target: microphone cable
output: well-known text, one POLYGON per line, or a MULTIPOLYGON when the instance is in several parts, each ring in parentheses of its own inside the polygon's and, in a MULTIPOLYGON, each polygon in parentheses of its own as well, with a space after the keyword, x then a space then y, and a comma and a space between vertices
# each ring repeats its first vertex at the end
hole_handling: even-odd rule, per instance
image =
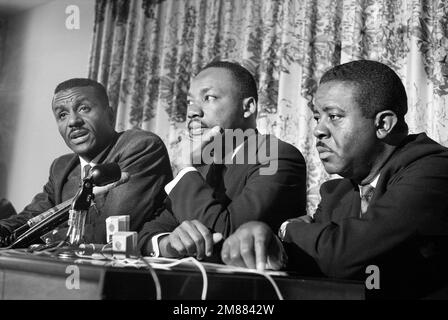
POLYGON ((148 267, 154 283, 156 291, 156 300, 162 300, 161 288, 161 284, 159 279, 156 273, 153 268, 144 258, 145 257, 141 257, 140 256, 139 261, 141 261, 148 267))
POLYGON ((277 296, 278 300, 284 300, 283 296, 278 286, 274 280, 271 275, 264 271, 255 270, 251 269, 246 269, 248 270, 244 270, 241 272, 251 273, 260 275, 264 277, 269 281, 273 288, 277 296))
MULTIPOLYGON (((208 290, 208 278, 206 270, 202 264, 201 262, 200 262, 196 259, 192 257, 186 257, 168 264, 164 263, 153 263, 151 264, 156 265, 161 268, 165 268, 169 269, 177 265, 188 262, 191 262, 196 265, 201 273, 203 281, 203 286, 201 296, 201 300, 206 300, 206 298, 208 290)), ((148 263, 143 257, 144 262, 148 264, 148 263)))
MULTIPOLYGON (((206 270, 203 264, 199 261, 193 257, 187 257, 167 264, 165 263, 153 263, 151 264, 156 265, 161 268, 165 268, 169 269, 177 265, 188 262, 191 262, 197 266, 201 273, 203 280, 203 287, 201 296, 201 300, 206 300, 208 289, 208 278, 206 270)), ((285 300, 278 286, 275 281, 271 275, 264 271, 255 270, 243 268, 235 268, 235 273, 244 273, 257 274, 267 279, 275 291, 276 295, 279 300, 285 300)), ((145 259, 142 259, 147 263, 145 259)))
MULTIPOLYGON (((162 300, 162 293, 160 281, 156 273, 151 265, 141 256, 135 260, 131 263, 134 264, 137 262, 143 262, 149 269, 153 282, 155 286, 156 294, 156 300, 162 300)), ((120 261, 124 262, 125 265, 128 266, 129 261, 126 257, 126 259, 118 259, 113 256, 112 243, 110 242, 106 244, 102 246, 102 247, 98 253, 107 260, 112 261, 120 261)))

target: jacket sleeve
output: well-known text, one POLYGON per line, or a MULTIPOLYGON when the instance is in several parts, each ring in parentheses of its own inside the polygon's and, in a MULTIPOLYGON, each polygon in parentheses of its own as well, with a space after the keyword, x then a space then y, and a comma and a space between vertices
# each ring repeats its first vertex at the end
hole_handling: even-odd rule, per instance
MULTIPOLYGON (((159 137, 155 135, 146 136, 143 132, 141 136, 134 137, 130 137, 123 148, 113 160, 118 163, 122 171, 130 174, 130 178, 128 182, 113 189, 106 194, 101 196, 95 201, 99 203, 99 209, 104 219, 99 219, 101 224, 98 228, 105 228, 104 220, 109 216, 120 215, 130 215, 130 229, 134 231, 139 231, 145 222, 153 219, 157 210, 161 206, 166 195, 163 189, 164 185, 173 178, 168 154, 165 146, 159 137)), ((105 232, 95 232, 101 236, 106 233, 105 232)), ((96 241, 105 241, 102 238, 96 241)))
MULTIPOLYGON (((395 176, 382 186, 376 189, 374 197, 364 217, 332 217, 331 221, 319 217, 334 208, 325 206, 325 201, 321 202, 320 210, 317 222, 309 224, 301 223, 292 223, 288 224, 284 241, 303 251, 312 257, 318 264, 322 272, 328 276, 340 278, 350 278, 365 271, 365 266, 396 249, 412 238, 417 236, 448 236, 448 224, 446 216, 448 212, 448 203, 445 198, 448 193, 448 167, 444 158, 433 157, 411 165, 395 176)), ((323 201, 328 195, 322 187, 321 192, 323 201)), ((290 251, 289 255, 295 253, 290 251)))
POLYGON ((23 211, 6 219, 0 220, 0 225, 6 228, 11 232, 20 226, 24 224, 30 219, 35 216, 55 206, 54 193, 55 187, 53 179, 54 176, 53 173, 56 161, 54 161, 50 168, 49 181, 43 186, 43 191, 35 196, 30 204, 25 207, 23 211))
POLYGON ((226 238, 244 223, 253 220, 263 221, 269 224, 274 230, 278 229, 282 222, 292 217, 301 215, 305 213, 306 195, 306 168, 304 160, 299 151, 290 145, 288 151, 266 161, 251 166, 244 179, 245 184, 241 193, 232 199, 222 199, 215 196, 213 188, 209 186, 199 172, 188 172, 177 184, 170 193, 169 197, 171 201, 172 211, 175 217, 180 221, 196 219, 215 232, 221 232, 226 238), (278 168, 274 174, 263 174, 262 170, 268 167, 278 168))
POLYGON ((148 256, 154 251, 152 247, 151 239, 158 234, 173 231, 179 224, 178 220, 174 216, 169 210, 169 199, 167 197, 164 209, 163 207, 157 216, 149 222, 146 222, 141 230, 138 235, 138 246, 139 250, 144 256, 148 256))

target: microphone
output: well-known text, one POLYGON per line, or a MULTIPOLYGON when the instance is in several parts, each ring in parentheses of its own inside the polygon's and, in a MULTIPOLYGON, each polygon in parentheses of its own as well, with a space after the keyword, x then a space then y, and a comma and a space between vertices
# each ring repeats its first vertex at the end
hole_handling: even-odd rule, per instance
POLYGON ((119 175, 119 181, 118 179, 104 185, 102 185, 94 186, 93 190, 94 196, 106 193, 115 188, 123 184, 128 182, 130 179, 130 174, 126 172, 120 172, 119 175))
MULTIPOLYGON (((94 196, 105 193, 116 187, 129 181, 130 175, 126 172, 122 172, 117 164, 113 163, 109 164, 99 165, 91 169, 91 173, 88 178, 93 178, 93 183, 95 186, 93 189, 94 196)), ((64 211, 68 211, 74 198, 71 198, 67 200, 32 218, 28 220, 26 224, 14 230, 15 233, 22 231, 22 232, 52 215, 64 211)))
MULTIPOLYGON (((67 212, 70 208, 70 206, 74 198, 71 198, 59 204, 36 216, 30 219, 23 225, 15 229, 14 232, 16 235, 20 235, 31 227, 37 224, 47 218, 53 215, 63 212, 67 212)), ((93 192, 95 196, 108 192, 114 188, 119 186, 129 181, 130 175, 126 172, 120 172, 120 180, 104 185, 104 183, 102 187, 94 187, 93 192)), ((100 184, 103 181, 109 181, 113 179, 106 179, 99 177, 100 184)), ((98 175, 98 172, 103 172, 97 169, 95 175, 98 175)), ((114 180, 117 173, 115 173, 114 180)))
POLYGON ((97 165, 90 170, 90 174, 88 175, 87 179, 92 179, 92 183, 96 186, 104 186, 111 183, 118 181, 121 177, 121 170, 117 163, 109 163, 107 164, 97 165))
MULTIPOLYGON (((13 244, 12 248, 15 247, 31 234, 40 231, 39 234, 42 234, 56 227, 62 223, 68 220, 68 213, 74 198, 73 197, 36 216, 28 220, 27 223, 16 229, 12 234, 16 237, 20 236, 13 244)), ((90 174, 84 179, 90 179, 94 186, 93 189, 93 194, 98 195, 103 194, 129 181, 130 175, 126 172, 122 172, 117 163, 109 163, 107 164, 98 165, 91 169, 90 174)))

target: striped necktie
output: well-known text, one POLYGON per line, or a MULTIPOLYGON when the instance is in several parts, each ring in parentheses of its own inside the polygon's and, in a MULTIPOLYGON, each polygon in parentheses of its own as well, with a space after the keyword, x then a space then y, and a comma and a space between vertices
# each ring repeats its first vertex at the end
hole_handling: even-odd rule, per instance
POLYGON ((360 217, 362 217, 367 211, 369 204, 370 201, 374 193, 375 189, 374 187, 369 184, 365 185, 360 187, 361 208, 360 217))
POLYGON ((84 166, 83 169, 83 175, 82 179, 86 178, 86 176, 87 178, 89 174, 92 167, 90 167, 92 166, 88 164, 84 166))

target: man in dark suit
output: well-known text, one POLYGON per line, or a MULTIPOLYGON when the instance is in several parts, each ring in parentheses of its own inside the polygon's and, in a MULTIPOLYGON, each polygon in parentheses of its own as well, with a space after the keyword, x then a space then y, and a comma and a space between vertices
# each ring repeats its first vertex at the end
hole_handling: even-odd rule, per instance
POLYGON ((296 148, 270 135, 259 134, 256 129, 257 89, 253 77, 246 69, 235 63, 221 61, 212 63, 203 68, 192 81, 188 97, 188 137, 182 141, 185 150, 182 154, 182 169, 176 177, 165 189, 168 195, 166 209, 155 219, 145 224, 139 235, 139 244, 144 255, 172 257, 194 256, 200 259, 212 256, 214 244, 234 231, 240 225, 251 220, 262 220, 274 228, 278 228, 283 220, 305 213, 306 195, 306 166, 302 155, 296 148))
POLYGON ((163 189, 166 183, 172 179, 172 174, 168 154, 165 146, 159 137, 152 133, 139 130, 130 130, 118 133, 114 129, 114 113, 110 106, 105 88, 95 81, 88 79, 70 79, 57 86, 52 104, 52 109, 61 135, 67 145, 74 153, 61 156, 54 161, 50 169, 49 181, 45 185, 42 192, 36 195, 32 201, 21 213, 0 221, 0 233, 6 235, 25 223, 31 218, 73 197, 79 189, 85 166, 93 166, 104 163, 117 163, 123 172, 127 172, 130 176, 129 181, 103 194, 96 196, 86 218, 86 242, 106 243, 106 231, 105 220, 108 216, 121 215, 130 215, 130 230, 138 231, 145 221, 150 220, 166 196, 163 189))
POLYGON ((9 217, 16 214, 15 208, 12 205, 7 199, 1 198, 0 199, 0 219, 8 218, 9 217))
MULTIPOLYGON (((313 218, 307 217, 284 222, 279 231, 278 238, 268 226, 259 222, 250 222, 240 227, 223 245, 222 258, 225 263, 240 266, 263 268, 267 260, 276 262, 283 245, 289 259, 289 267, 302 272, 315 268, 315 274, 323 274, 330 277, 366 280, 368 295, 391 298, 400 297, 419 297, 433 291, 445 282, 447 270, 448 208, 448 150, 423 134, 409 135, 404 117, 407 111, 407 97, 401 80, 390 68, 378 62, 370 61, 355 61, 335 67, 324 74, 315 96, 315 118, 317 122, 314 133, 320 158, 327 172, 341 175, 343 179, 330 180, 321 186, 321 201, 313 218), (246 243, 257 244, 244 251, 240 249, 246 243)), ((279 268, 281 263, 274 263, 274 267, 279 268)))

